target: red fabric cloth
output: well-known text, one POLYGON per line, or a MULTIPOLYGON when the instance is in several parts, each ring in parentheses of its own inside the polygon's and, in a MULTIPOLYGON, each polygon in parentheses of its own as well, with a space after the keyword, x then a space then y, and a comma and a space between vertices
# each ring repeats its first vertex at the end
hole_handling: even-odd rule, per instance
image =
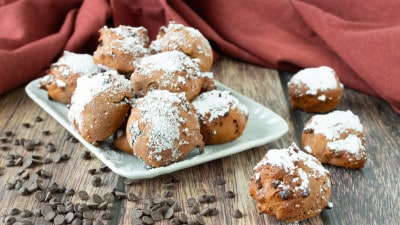
POLYGON ((43 74, 50 64, 59 57, 63 50, 92 53, 96 47, 98 35, 98 29, 105 25, 116 26, 121 24, 146 27, 149 31, 150 37, 154 39, 160 26, 171 20, 198 28, 208 38, 217 52, 231 56, 244 61, 271 68, 294 72, 302 68, 326 65, 333 67, 344 84, 350 88, 385 99, 396 111, 400 113, 400 54, 396 54, 400 46, 400 2, 396 0, 362 0, 342 1, 310 0, 288 0, 284 1, 268 0, 235 1, 227 0, 215 0, 211 1, 197 0, 186 1, 176 0, 44 0, 40 1, 30 0, 8 1, 0 0, 0 95, 43 74))

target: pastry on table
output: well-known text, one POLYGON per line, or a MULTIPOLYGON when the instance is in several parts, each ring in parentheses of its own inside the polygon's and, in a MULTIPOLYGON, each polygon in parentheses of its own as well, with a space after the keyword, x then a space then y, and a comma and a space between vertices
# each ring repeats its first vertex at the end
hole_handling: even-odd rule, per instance
POLYGON ((164 52, 142 58, 137 64, 137 66, 131 77, 132 87, 134 92, 137 97, 143 97, 150 91, 154 89, 169 90, 167 91, 178 93, 184 92, 188 100, 191 101, 201 92, 203 81, 202 73, 199 69, 197 64, 196 64, 185 54, 179 51, 171 51, 167 52, 164 52))
POLYGON ((299 221, 319 215, 324 209, 328 205, 331 194, 330 172, 324 168, 320 162, 313 156, 302 151, 294 144, 285 149, 269 149, 260 162, 254 167, 250 182, 249 188, 251 197, 257 202, 257 210, 261 213, 276 217, 276 219, 290 222, 299 221))
POLYGON ((63 56, 60 57, 57 62, 53 63, 50 68, 47 75, 40 79, 40 87, 48 91, 48 97, 53 100, 59 102, 66 104, 70 104, 71 100, 71 97, 75 90, 76 86, 76 80, 81 76, 86 76, 98 73, 107 69, 105 66, 100 65, 96 65, 93 61, 93 57, 88 54, 80 54, 67 51, 64 51, 63 56))
POLYGON ((154 89, 142 98, 137 99, 132 107, 126 128, 126 134, 134 155, 141 159, 150 167, 157 167, 166 166, 179 161, 196 148, 199 147, 200 154, 204 149, 204 145, 200 131, 200 128, 196 118, 193 106, 186 98, 184 93, 173 93, 166 90, 162 90, 154 89))
POLYGON ((353 169, 363 168, 367 158, 365 150, 365 139, 363 131, 363 127, 357 115, 353 114, 350 110, 344 111, 337 110, 326 114, 312 116, 306 123, 302 133, 302 148, 316 157, 323 163, 327 163, 333 165, 353 169))
POLYGON ((192 58, 199 66, 202 71, 210 71, 213 61, 212 49, 210 44, 200 31, 192 27, 185 26, 181 24, 178 24, 173 21, 171 21, 168 25, 161 27, 156 39, 151 43, 150 48, 154 53, 178 50, 183 52, 192 58))
POLYGON ((77 81, 77 87, 72 97, 71 104, 68 113, 68 118, 71 123, 79 132, 82 137, 87 141, 94 144, 97 144, 105 140, 112 135, 121 125, 124 121, 131 107, 130 99, 132 96, 130 81, 116 71, 114 69, 94 75, 81 77, 77 81))
POLYGON ((241 136, 246 126, 249 114, 247 107, 238 100, 238 99, 231 95, 229 91, 211 90, 213 91, 204 92, 197 96, 192 103, 194 105, 198 119, 205 144, 222 144, 236 139, 241 136))
POLYGON ((294 75, 288 83, 288 89, 289 101, 293 109, 300 109, 306 112, 320 113, 334 110, 340 102, 340 100, 343 94, 343 85, 332 68, 325 66, 303 69, 294 75))
POLYGON ((134 27, 121 25, 114 28, 104 27, 99 30, 100 35, 99 40, 99 44, 96 50, 93 54, 94 62, 105 65, 112 69, 116 70, 120 73, 124 74, 129 77, 135 68, 135 62, 139 59, 149 54, 149 49, 148 49, 150 42, 147 31, 144 27, 134 27))

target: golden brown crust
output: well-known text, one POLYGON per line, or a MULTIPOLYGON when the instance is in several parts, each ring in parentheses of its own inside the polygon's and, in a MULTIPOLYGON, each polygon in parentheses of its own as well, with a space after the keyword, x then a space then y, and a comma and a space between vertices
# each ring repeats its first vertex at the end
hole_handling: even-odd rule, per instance
POLYGON ((40 88, 47 90, 49 98, 56 101, 66 104, 70 104, 72 96, 76 88, 77 83, 77 79, 81 76, 88 76, 105 70, 105 67, 96 65, 93 63, 93 59, 91 55, 85 54, 81 54, 73 53, 65 50, 63 56, 59 58, 57 62, 52 65, 49 70, 47 75, 42 78, 40 82, 40 88))
POLYGON ((206 38, 196 29, 179 24, 172 21, 167 27, 162 27, 160 30, 156 40, 152 44, 153 51, 158 52, 174 51, 175 50, 182 51, 196 61, 202 71, 210 71, 213 61, 213 57, 212 50, 211 46, 206 38))
POLYGON ((133 151, 130 145, 129 144, 128 139, 126 133, 126 124, 124 124, 114 133, 113 142, 114 145, 117 149, 130 154, 133 154, 133 151))
POLYGON ((204 145, 193 107, 186 99, 183 93, 178 94, 163 90, 153 90, 144 97, 137 100, 136 104, 132 109, 127 124, 126 132, 129 143, 132 147, 133 153, 151 167, 159 167, 169 165, 182 159, 190 152, 199 147, 202 153, 204 145))
POLYGON ((308 68, 300 71, 293 76, 288 84, 288 91, 289 101, 292 109, 300 109, 306 112, 310 112, 319 113, 332 111, 337 107, 343 94, 343 87, 333 69, 325 66, 323 66, 316 68, 308 68))
POLYGON ((131 89, 129 83, 129 81, 115 71, 106 71, 108 72, 101 73, 88 77, 80 77, 78 80, 77 88, 72 97, 71 104, 69 111, 68 117, 71 123, 79 132, 84 139, 90 143, 97 144, 105 140, 113 134, 121 125, 123 123, 130 108, 130 102, 126 100, 131 98, 131 89))
POLYGON ((103 27, 100 31, 99 44, 93 55, 94 62, 105 65, 119 72, 128 76, 134 71, 136 60, 141 58, 149 53, 148 47, 150 42, 148 37, 147 30, 143 27, 138 27, 121 26, 114 28, 103 27))
POLYGON ((131 76, 132 87, 137 97, 143 97, 150 91, 154 89, 167 90, 171 92, 178 93, 184 92, 188 100, 191 101, 200 93, 202 86, 203 79, 200 75, 200 72, 196 64, 193 63, 188 56, 181 52, 177 51, 171 51, 169 52, 165 52, 145 57, 137 64, 137 68, 131 76))
POLYGON ((329 114, 314 116, 308 120, 302 133, 302 147, 308 152, 316 157, 323 163, 327 163, 333 165, 351 169, 358 169, 364 167, 365 163, 367 159, 364 147, 365 145, 365 139, 357 117, 349 111, 345 112, 335 111, 329 114), (354 122, 354 126, 348 125, 354 122), (343 118, 347 116, 350 119, 343 118), (337 134, 332 135, 333 132, 337 134))
POLYGON ((313 217, 320 214, 323 209, 327 206, 331 193, 330 178, 330 173, 322 167, 318 160, 313 157, 302 152, 296 147, 291 146, 289 149, 269 150, 262 160, 256 166, 253 171, 253 174, 250 180, 249 189, 250 194, 257 203, 257 208, 259 212, 274 216, 279 220, 284 220, 290 222, 298 221, 313 217), (283 150, 286 153, 282 154, 283 150))
POLYGON ((193 102, 199 122, 202 136, 206 145, 213 144, 221 144, 235 140, 242 135, 247 124, 248 114, 247 108, 242 104, 236 98, 226 91, 212 90, 212 91, 201 93, 193 102))

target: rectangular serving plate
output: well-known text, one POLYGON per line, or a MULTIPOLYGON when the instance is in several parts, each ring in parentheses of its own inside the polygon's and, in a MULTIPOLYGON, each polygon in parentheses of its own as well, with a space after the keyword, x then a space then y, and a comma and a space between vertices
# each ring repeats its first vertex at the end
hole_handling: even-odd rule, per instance
POLYGON ((173 172, 228 156, 253 148, 264 145, 281 137, 288 132, 288 125, 285 120, 271 110, 249 98, 216 81, 218 90, 227 90, 248 108, 249 112, 248 123, 241 137, 231 142, 218 145, 207 145, 203 154, 199 154, 198 150, 193 151, 180 161, 164 167, 154 168, 150 168, 141 160, 133 155, 118 150, 113 146, 111 138, 99 146, 95 146, 84 140, 79 133, 70 123, 68 119, 68 109, 66 105, 49 99, 46 91, 39 88, 40 78, 30 82, 25 89, 28 96, 65 128, 107 166, 115 173, 121 176, 132 179, 146 179, 173 172))

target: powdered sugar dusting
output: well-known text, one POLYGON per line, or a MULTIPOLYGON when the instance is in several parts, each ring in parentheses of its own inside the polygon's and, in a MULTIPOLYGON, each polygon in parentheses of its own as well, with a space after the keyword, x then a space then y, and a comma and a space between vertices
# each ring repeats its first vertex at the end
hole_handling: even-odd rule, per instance
POLYGON ((361 138, 356 135, 352 134, 349 134, 346 138, 332 141, 327 143, 328 148, 336 152, 345 151, 350 153, 354 156, 355 156, 357 160, 361 159, 364 155, 363 153, 365 153, 364 148, 365 148, 362 142, 361 138))
POLYGON ((69 110, 68 117, 71 122, 75 121, 80 129, 82 122, 82 113, 86 105, 92 101, 93 97, 101 93, 105 92, 109 92, 110 94, 129 91, 131 90, 130 81, 126 79, 123 75, 118 74, 118 72, 114 70, 109 70, 109 71, 96 74, 92 76, 82 76, 77 79, 77 87, 71 99, 71 105, 69 110))
POLYGON ((196 113, 202 117, 202 118, 206 118, 206 114, 208 117, 208 121, 212 121, 217 118, 222 117, 228 113, 229 113, 230 109, 237 109, 244 113, 244 114, 248 115, 248 110, 245 105, 244 105, 227 91, 212 90, 212 91, 202 93, 202 94, 195 98, 192 103, 196 109, 196 113))
MULTIPOLYGON (((180 157, 182 153, 178 148, 181 144, 188 144, 180 140, 180 130, 185 121, 185 120, 181 115, 178 105, 182 105, 184 110, 188 110, 186 98, 183 93, 176 94, 165 90, 153 90, 144 97, 137 100, 137 108, 143 117, 142 118, 142 123, 149 124, 151 128, 147 133, 148 137, 149 156, 154 159, 161 161, 161 153, 166 150, 172 150, 172 158, 176 159, 180 157)), ((138 133, 135 127, 129 127, 134 133, 138 133)), ((135 139, 141 135, 133 135, 135 139)), ((132 140, 133 143, 136 140, 132 140)))
POLYGON ((117 47, 121 51, 125 53, 134 55, 135 56, 140 56, 140 57, 149 53, 149 48, 148 50, 147 46, 149 42, 149 39, 147 35, 147 30, 143 27, 134 27, 121 25, 113 28, 103 27, 104 30, 108 30, 113 32, 120 37, 115 39, 111 42, 117 43, 116 46, 111 45, 109 50, 112 55, 112 48, 117 47))
POLYGON ((316 178, 325 176, 329 175, 329 171, 325 169, 319 161, 313 156, 303 152, 294 144, 293 144, 286 149, 273 149, 269 150, 261 161, 254 167, 254 171, 258 170, 263 166, 268 165, 283 168, 287 174, 292 176, 296 175, 296 171, 298 178, 294 181, 301 181, 302 183, 298 188, 305 190, 308 186, 310 177, 316 178), (301 161, 308 167, 312 169, 308 174, 302 169, 297 166, 297 163, 301 161))
POLYGON ((356 132, 363 132, 363 127, 359 120, 358 116, 354 115, 350 110, 345 111, 341 111, 337 110, 327 114, 319 115, 314 115, 310 121, 310 122, 305 125, 304 130, 311 129, 315 133, 323 134, 326 138, 331 140, 339 138, 341 133, 347 132, 347 130, 352 130, 356 132))
MULTIPOLYGON (((325 91, 323 90, 329 90, 336 89, 338 86, 338 81, 336 80, 336 76, 335 72, 332 68, 325 66, 314 68, 307 68, 300 71, 293 76, 287 85, 305 85, 308 89, 306 94, 317 95, 319 90, 325 91)), ((340 82, 339 86, 343 86, 340 82)), ((322 101, 326 99, 321 99, 322 101)))
POLYGON ((57 62, 53 64, 53 67, 57 67, 65 65, 67 67, 62 67, 62 74, 63 76, 67 76, 71 74, 79 74, 83 76, 85 75, 89 75, 101 72, 102 68, 94 63, 93 61, 93 57, 91 55, 87 54, 80 54, 67 51, 64 51, 63 57, 62 55, 57 62))

